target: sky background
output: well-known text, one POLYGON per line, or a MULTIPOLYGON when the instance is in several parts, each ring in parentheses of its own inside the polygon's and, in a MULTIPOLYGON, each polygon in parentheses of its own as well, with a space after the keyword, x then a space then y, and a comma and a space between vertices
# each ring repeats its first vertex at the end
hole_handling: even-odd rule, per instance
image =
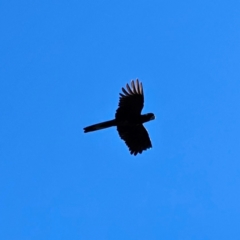
POLYGON ((118 239, 180 240, 217 239, 240 239, 240 124, 240 2, 232 0, 224 1, 203 0, 199 1, 161 1, 155 0, 141 1, 112 1, 108 0, 98 1, 59 1, 44 0, 24 1, 1 0, 0 5, 0 239, 14 240, 65 239, 99 240, 118 239), (145 124, 152 140, 153 148, 136 157, 132 156, 114 128, 87 134, 83 134, 83 127, 114 118, 121 88, 137 77, 143 82, 145 97, 144 113, 154 112, 156 119, 145 124))

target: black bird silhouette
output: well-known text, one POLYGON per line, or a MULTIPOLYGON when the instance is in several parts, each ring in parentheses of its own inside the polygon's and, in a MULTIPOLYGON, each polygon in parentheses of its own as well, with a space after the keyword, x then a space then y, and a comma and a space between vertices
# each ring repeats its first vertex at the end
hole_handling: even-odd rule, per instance
POLYGON ((143 123, 156 119, 153 113, 149 113, 141 115, 141 113, 144 103, 144 96, 142 83, 140 83, 137 78, 135 83, 131 80, 131 87, 126 83, 126 89, 122 88, 122 93, 120 93, 119 106, 117 110, 115 115, 115 119, 109 121, 103 122, 89 126, 84 128, 85 133, 102 129, 114 126, 116 126, 121 139, 123 139, 128 147, 131 154, 136 155, 139 153, 152 147, 152 146, 147 130, 144 128, 143 123))

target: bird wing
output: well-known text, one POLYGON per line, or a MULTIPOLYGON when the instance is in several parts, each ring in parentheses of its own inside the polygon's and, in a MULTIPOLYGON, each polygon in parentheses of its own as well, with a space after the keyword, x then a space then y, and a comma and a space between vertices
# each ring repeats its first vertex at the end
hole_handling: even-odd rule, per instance
POLYGON ((122 88, 122 93, 120 93, 120 97, 118 106, 119 106, 117 110, 115 115, 116 119, 121 120, 121 119, 125 120, 128 118, 133 118, 140 115, 144 104, 144 98, 142 82, 141 84, 138 80, 138 78, 134 84, 134 81, 131 81, 131 88, 127 83, 126 88, 127 89, 122 88))
POLYGON ((151 141, 150 139, 147 131, 141 123, 140 125, 130 126, 122 126, 124 125, 117 126, 117 129, 120 136, 125 142, 128 147, 131 154, 137 155, 138 153, 142 153, 142 151, 147 150, 147 149, 152 147, 151 141))

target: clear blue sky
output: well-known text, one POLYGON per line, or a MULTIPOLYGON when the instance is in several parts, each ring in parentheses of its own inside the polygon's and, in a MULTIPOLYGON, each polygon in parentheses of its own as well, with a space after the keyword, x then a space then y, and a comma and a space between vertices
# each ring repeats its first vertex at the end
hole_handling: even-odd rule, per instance
POLYGON ((213 1, 209 0, 195 1, 112 1, 108 0, 102 1, 20 1, 2 0, 0 4, 0 194, 0 239, 15 240, 65 239, 100 240, 117 239, 156 240, 240 239, 240 77, 240 1, 213 1), (137 77, 143 82, 145 94, 145 104, 143 112, 154 112, 157 119, 146 124, 153 144, 153 148, 136 157, 132 156, 114 128, 87 134, 83 134, 83 127, 113 118, 118 104, 118 94, 124 85, 137 77))

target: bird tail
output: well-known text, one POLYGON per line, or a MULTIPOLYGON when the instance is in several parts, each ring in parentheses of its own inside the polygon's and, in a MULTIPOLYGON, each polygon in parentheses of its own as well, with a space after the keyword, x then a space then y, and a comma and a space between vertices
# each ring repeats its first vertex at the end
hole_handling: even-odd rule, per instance
POLYGON ((84 132, 86 133, 89 132, 103 129, 108 128, 114 126, 116 126, 116 120, 114 119, 112 120, 103 122, 89 126, 84 128, 84 132))

